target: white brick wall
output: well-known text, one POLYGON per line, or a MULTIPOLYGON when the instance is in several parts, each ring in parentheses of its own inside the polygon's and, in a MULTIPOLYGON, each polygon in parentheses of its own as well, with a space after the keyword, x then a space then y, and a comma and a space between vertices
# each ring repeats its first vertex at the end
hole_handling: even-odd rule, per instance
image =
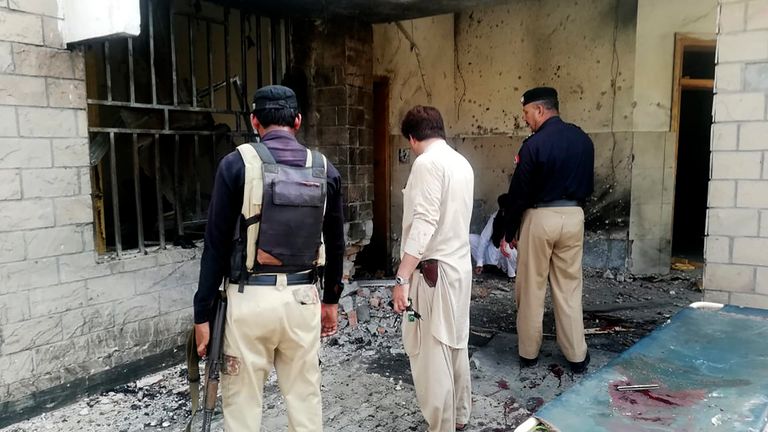
POLYGON ((39 45, 43 44, 42 17, 0 8, 0 40, 26 43, 39 45))
POLYGON ((746 22, 746 28, 749 30, 753 30, 768 29, 768 1, 763 0, 748 1, 747 17, 746 22))
POLYGON ((718 64, 716 70, 715 123, 712 136, 712 179, 710 183, 705 278, 706 299, 768 309, 768 200, 768 127, 766 107, 768 96, 768 6, 768 0, 721 0, 718 45, 718 64))
POLYGON ((56 0, 0 0, 0 400, 6 402, 26 397, 33 392, 174 347, 181 343, 192 322, 191 303, 199 270, 199 250, 170 250, 117 260, 97 257, 95 250, 89 157, 88 122, 86 111, 85 62, 82 52, 65 50, 59 28, 63 21, 56 0))

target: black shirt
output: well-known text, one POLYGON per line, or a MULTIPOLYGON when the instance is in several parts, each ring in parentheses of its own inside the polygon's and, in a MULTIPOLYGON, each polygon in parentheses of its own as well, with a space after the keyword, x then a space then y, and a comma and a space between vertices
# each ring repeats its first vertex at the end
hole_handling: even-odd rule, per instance
POLYGON ((509 205, 505 217, 505 239, 510 242, 515 236, 520 226, 523 213, 537 204, 560 200, 573 200, 584 204, 593 191, 594 173, 594 146, 588 135, 575 125, 563 122, 560 117, 556 116, 544 122, 536 133, 525 140, 518 155, 517 165, 509 189, 509 205))
MULTIPOLYGON (((213 303, 223 278, 229 274, 229 269, 236 223, 241 213, 245 178, 245 164, 239 152, 235 150, 223 158, 217 170, 208 215, 198 288, 194 298, 194 319, 196 324, 208 322, 212 316, 213 303)), ((323 302, 327 304, 337 304, 341 293, 342 262, 345 246, 343 226, 343 215, 340 172, 328 161, 327 168, 327 192, 326 209, 323 224, 323 233, 326 252, 325 283, 323 302)), ((278 130, 266 133, 262 140, 278 163, 291 166, 304 166, 306 162, 306 148, 297 141, 292 133, 278 130)))

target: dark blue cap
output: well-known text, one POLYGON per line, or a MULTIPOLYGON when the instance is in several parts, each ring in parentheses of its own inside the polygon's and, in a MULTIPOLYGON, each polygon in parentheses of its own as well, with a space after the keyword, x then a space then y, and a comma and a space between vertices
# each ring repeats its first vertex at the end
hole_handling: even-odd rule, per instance
POLYGON ((293 90, 287 87, 278 85, 270 85, 261 88, 256 91, 253 98, 252 110, 275 109, 298 109, 298 104, 296 95, 293 90))

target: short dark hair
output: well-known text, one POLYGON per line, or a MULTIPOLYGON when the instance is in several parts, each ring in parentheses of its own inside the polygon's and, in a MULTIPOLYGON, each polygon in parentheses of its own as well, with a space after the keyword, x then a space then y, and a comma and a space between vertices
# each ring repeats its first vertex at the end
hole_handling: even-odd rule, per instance
POLYGON ((432 138, 439 138, 446 139, 444 123, 441 114, 435 107, 418 105, 407 112, 401 124, 401 133, 407 139, 412 136, 416 141, 421 141, 432 138))
POLYGON ((559 111, 559 103, 558 99, 550 98, 546 98, 533 102, 539 104, 546 109, 549 110, 559 111))
POLYGON ((282 108, 278 109, 262 109, 254 110, 252 113, 263 127, 266 128, 274 125, 281 126, 293 127, 298 114, 297 110, 289 108, 282 108))

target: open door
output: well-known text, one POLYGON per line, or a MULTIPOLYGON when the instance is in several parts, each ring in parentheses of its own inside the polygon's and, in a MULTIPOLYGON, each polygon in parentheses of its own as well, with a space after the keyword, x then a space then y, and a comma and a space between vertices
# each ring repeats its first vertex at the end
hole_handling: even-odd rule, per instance
POLYGON ((675 73, 675 91, 673 103, 673 116, 672 129, 678 133, 676 160, 676 173, 672 246, 673 259, 684 260, 694 264, 703 262, 704 244, 710 160, 710 133, 711 135, 716 40, 694 38, 678 35, 677 39, 675 73))
POLYGON ((390 251, 390 199, 391 167, 390 163, 388 106, 389 98, 389 80, 384 77, 379 77, 374 80, 373 95, 373 133, 374 137, 373 151, 374 187, 373 214, 373 230, 371 242, 358 256, 356 262, 364 272, 374 277, 381 277, 392 274, 390 251))

